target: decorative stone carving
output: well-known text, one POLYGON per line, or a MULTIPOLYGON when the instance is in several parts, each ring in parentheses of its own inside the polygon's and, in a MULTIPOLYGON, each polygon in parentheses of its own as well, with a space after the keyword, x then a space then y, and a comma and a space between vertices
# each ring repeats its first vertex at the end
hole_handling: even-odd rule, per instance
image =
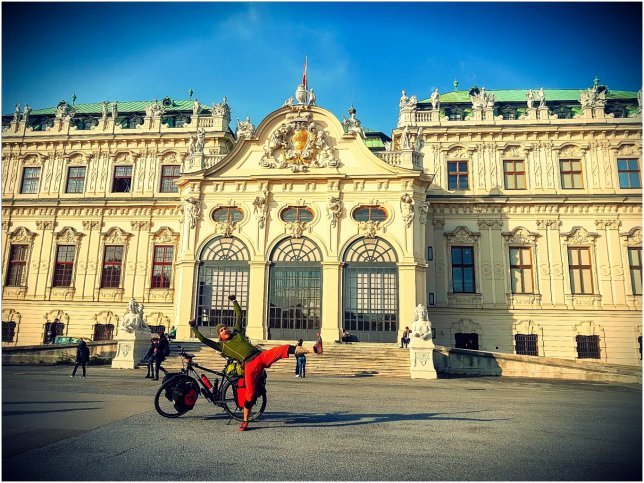
POLYGON ((438 88, 436 88, 432 93, 430 97, 430 99, 432 106, 432 110, 437 111, 440 109, 440 96, 438 88))
POLYGON ((584 155, 584 150, 578 146, 568 145, 569 146, 562 147, 559 151, 559 158, 582 158, 584 155))
POLYGON ((541 330, 540 326, 532 320, 522 320, 515 323, 513 329, 513 334, 522 334, 529 335, 540 334, 541 330))
POLYGON ((603 220, 595 220, 595 224, 598 230, 599 229, 618 229, 621 225, 621 221, 616 219, 605 219, 603 220))
POLYGON ((221 116, 230 121, 230 109, 227 103, 227 98, 225 95, 221 103, 217 103, 213 105, 211 110, 212 116, 221 116))
POLYGON ((431 324, 428 318, 426 308, 420 303, 416 308, 414 314, 414 319, 412 323, 412 329, 411 331, 412 339, 411 343, 415 343, 416 339, 423 341, 429 341, 432 339, 431 324))
POLYGON ((331 197, 327 204, 327 216, 331 221, 331 225, 334 229, 336 227, 339 219, 342 215, 343 211, 343 205, 342 200, 338 197, 331 197))
POLYGON ((360 136, 360 137, 365 138, 365 133, 360 121, 356 117, 356 109, 352 106, 348 109, 349 117, 350 118, 346 118, 343 114, 343 125, 345 128, 347 133, 360 136))
POLYGON ((336 167, 338 162, 328 141, 327 134, 321 126, 311 120, 310 116, 303 116, 281 125, 270 135, 263 146, 264 154, 260 161, 260 166, 268 168, 289 168, 294 172, 307 172, 310 166, 319 167, 336 167))
POLYGON ((180 235, 168 227, 164 227, 159 228, 156 232, 152 234, 152 239, 155 244, 169 243, 173 244, 177 242, 180 235))
POLYGON ((184 219, 188 220, 191 230, 196 228, 197 221, 201 213, 202 204, 200 200, 194 197, 189 197, 183 201, 183 207, 184 219))
POLYGON ((264 228, 268 212, 268 192, 264 191, 264 192, 256 197, 253 202, 253 211, 256 219, 260 228, 264 228))
POLYGON ((632 144, 627 144, 629 145, 624 145, 619 148, 618 152, 618 156, 623 157, 631 156, 638 157, 641 155, 641 148, 637 146, 632 144))
POLYGON ((146 104, 145 108, 146 116, 152 118, 160 118, 164 111, 165 113, 165 109, 156 99, 151 103, 146 104))
POLYGON ((143 315, 144 313, 144 309, 143 304, 137 303, 135 299, 132 299, 128 305, 128 309, 124 315, 119 329, 123 329, 126 333, 132 333, 136 331, 145 331, 149 332, 149 328, 145 323, 143 315))
POLYGON ((540 229, 544 229, 544 230, 548 228, 554 229, 558 229, 561 225, 561 221, 556 219, 548 219, 544 220, 537 220, 537 227, 540 229))
POLYGON ((484 86, 480 89, 477 87, 473 87, 469 92, 472 104, 473 109, 493 108, 495 103, 495 94, 486 92, 484 86))
POLYGON ((606 96, 608 89, 604 86, 600 86, 596 84, 591 87, 580 93, 580 102, 583 108, 604 108, 606 104, 606 96))
POLYGON ((362 221, 358 223, 358 230, 365 238, 370 239, 376 238, 377 233, 380 228, 380 222, 374 221, 368 220, 370 221, 362 221))
POLYGON ((447 157, 451 159, 454 158, 462 159, 466 159, 469 158, 469 154, 468 150, 462 147, 458 146, 459 147, 454 147, 450 149, 447 153, 447 157))
POLYGON ((620 235, 622 238, 626 246, 631 247, 642 247, 642 231, 641 227, 636 227, 632 229, 627 233, 620 235))
POLYGON ((509 245, 535 245, 537 239, 540 235, 536 233, 532 233, 524 227, 518 227, 510 232, 505 232, 501 234, 509 245))
POLYGON ((132 234, 126 232, 118 227, 114 227, 107 232, 103 234, 105 244, 123 244, 127 243, 132 234))
POLYGON ((65 244, 80 245, 81 238, 85 235, 77 231, 71 227, 64 227, 61 231, 54 235, 57 243, 61 244, 65 244))
POLYGON ((507 146, 503 151, 503 157, 505 158, 509 158, 520 159, 525 158, 525 155, 522 150, 519 146, 507 146))
POLYGON ((421 224, 426 224, 427 219, 429 210, 429 203, 425 202, 421 202, 418 207, 419 209, 419 220, 421 224))
POLYGON ((586 246, 595 244, 595 239, 599 235, 589 232, 582 227, 574 227, 570 232, 561 234, 562 238, 567 245, 573 245, 586 246))
POLYGON ((237 222, 226 221, 221 222, 215 222, 215 230, 216 234, 220 235, 226 238, 231 238, 237 222))
POLYGON ((455 230, 451 232, 447 232, 444 234, 448 241, 452 245, 472 245, 476 243, 480 235, 480 233, 471 232, 468 228, 463 226, 458 226, 455 230))
POLYGON ((11 244, 26 244, 30 245, 33 244, 34 238, 38 235, 32 232, 24 227, 17 227, 9 237, 11 244))
POLYGON ((400 207, 403 221, 406 227, 410 227, 413 221, 415 215, 414 211, 414 207, 415 203, 412 196, 408 193, 404 193, 400 199, 400 207))
POLYGON ((247 116, 245 121, 241 121, 237 118, 237 130, 236 135, 238 140, 245 138, 247 139, 253 137, 255 130, 255 126, 251 123, 249 115, 247 116))
POLYGON ((302 237, 303 233, 307 226, 307 222, 294 221, 296 222, 290 222, 286 224, 287 230, 291 232, 292 237, 297 239, 302 237))
POLYGON ((98 229, 102 228, 103 224, 101 221, 83 221, 82 223, 83 229, 88 230, 98 229))
POLYGON ((534 93, 532 89, 528 89, 526 93, 527 103, 527 108, 532 110, 535 97, 534 93))
POLYGON ((36 222, 36 227, 40 230, 54 230, 57 224, 55 221, 44 220, 40 220, 36 222))
POLYGON ((16 124, 19 122, 20 118, 20 104, 15 104, 15 108, 13 116, 12 122, 16 124))

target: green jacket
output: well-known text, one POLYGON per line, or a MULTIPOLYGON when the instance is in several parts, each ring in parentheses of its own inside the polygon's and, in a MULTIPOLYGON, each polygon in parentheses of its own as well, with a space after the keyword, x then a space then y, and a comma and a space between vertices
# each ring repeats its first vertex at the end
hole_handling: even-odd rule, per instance
POLYGON ((221 341, 217 342, 207 338, 199 332, 197 327, 192 328, 195 335, 202 343, 222 353, 223 357, 231 358, 239 362, 244 362, 256 354, 260 352, 260 349, 252 345, 245 336, 245 330, 242 325, 242 312, 237 300, 233 301, 236 318, 236 322, 232 330, 233 336, 227 341, 221 341))

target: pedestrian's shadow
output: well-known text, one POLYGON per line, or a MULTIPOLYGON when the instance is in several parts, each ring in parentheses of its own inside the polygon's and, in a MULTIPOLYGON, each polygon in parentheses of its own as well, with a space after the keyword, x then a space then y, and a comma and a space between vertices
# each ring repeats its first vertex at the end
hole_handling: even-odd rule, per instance
POLYGON ((261 422, 280 422, 286 425, 301 427, 335 427, 410 421, 414 422, 423 421, 454 421, 483 422, 506 421, 513 418, 489 418, 457 416, 472 413, 481 413, 489 410, 446 413, 420 413, 412 414, 390 413, 366 413, 334 412, 307 414, 302 414, 287 412, 273 412, 265 414, 261 417, 261 422))

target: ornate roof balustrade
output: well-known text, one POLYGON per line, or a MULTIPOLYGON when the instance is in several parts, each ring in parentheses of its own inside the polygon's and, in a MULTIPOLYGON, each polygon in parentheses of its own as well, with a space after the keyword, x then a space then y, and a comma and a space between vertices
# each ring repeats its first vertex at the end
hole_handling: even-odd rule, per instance
POLYGON ((398 166, 410 169, 422 170, 423 162, 423 154, 419 152, 410 150, 403 150, 401 151, 384 151, 374 152, 374 154, 387 163, 393 166, 398 166))

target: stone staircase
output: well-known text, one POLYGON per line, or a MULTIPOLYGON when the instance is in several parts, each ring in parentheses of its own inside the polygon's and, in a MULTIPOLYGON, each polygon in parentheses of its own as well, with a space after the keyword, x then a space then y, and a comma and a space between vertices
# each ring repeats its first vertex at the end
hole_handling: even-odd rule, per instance
MULTIPOLYGON (((400 349, 394 344, 362 343, 340 344, 331 342, 324 345, 324 354, 320 356, 312 353, 307 355, 306 376, 369 376, 410 378, 410 364, 409 353, 407 349, 400 349)), ((171 343, 172 353, 162 365, 166 370, 173 372, 181 369, 181 361, 178 355, 178 346, 183 347, 185 351, 195 355, 195 361, 199 364, 214 370, 222 370, 225 362, 218 352, 198 342, 185 342, 180 341, 171 343)), ((288 359, 280 360, 271 366, 270 373, 275 374, 294 375, 296 359, 292 356, 288 359)), ((267 349, 291 342, 270 340, 257 342, 258 346, 267 349)), ((306 347, 312 347, 310 342, 306 347)))

